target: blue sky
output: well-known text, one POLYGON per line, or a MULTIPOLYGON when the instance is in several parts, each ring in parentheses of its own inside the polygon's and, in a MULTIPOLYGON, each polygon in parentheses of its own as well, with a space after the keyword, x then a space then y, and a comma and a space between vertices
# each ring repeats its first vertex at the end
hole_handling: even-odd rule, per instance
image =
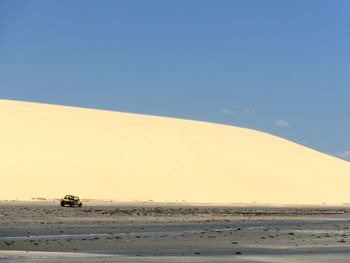
POLYGON ((99 1, 77 0, 43 1, 0 0, 0 98, 78 106, 201 120, 239 126, 265 131, 330 154, 350 158, 350 113, 349 108, 350 88, 350 1, 337 1, 228 0, 149 0, 99 1))

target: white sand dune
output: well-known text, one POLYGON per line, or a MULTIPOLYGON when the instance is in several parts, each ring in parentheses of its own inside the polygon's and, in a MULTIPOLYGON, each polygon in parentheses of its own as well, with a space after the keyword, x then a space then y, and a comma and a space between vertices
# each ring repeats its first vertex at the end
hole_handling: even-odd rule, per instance
POLYGON ((262 132, 230 126, 201 122, 151 116, 60 106, 23 102, 0 100, 0 174, 1 184, 0 199, 28 199, 34 197, 58 198, 67 193, 79 195, 83 198, 94 198, 115 199, 123 201, 138 200, 203 202, 208 203, 249 203, 254 202, 276 204, 340 204, 350 202, 350 163, 321 153, 291 142, 262 132))

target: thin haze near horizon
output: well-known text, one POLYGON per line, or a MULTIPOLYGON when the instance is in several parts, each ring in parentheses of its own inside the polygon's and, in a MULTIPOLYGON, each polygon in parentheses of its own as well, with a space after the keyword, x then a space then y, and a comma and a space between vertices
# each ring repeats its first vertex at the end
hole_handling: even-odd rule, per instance
POLYGON ((90 1, 86 0, 68 1, 20 1, 0 0, 0 98, 76 106, 165 116, 221 123, 261 130, 345 159, 350 159, 349 84, 350 26, 350 1, 257 1, 216 1, 212 0, 144 1, 90 1))

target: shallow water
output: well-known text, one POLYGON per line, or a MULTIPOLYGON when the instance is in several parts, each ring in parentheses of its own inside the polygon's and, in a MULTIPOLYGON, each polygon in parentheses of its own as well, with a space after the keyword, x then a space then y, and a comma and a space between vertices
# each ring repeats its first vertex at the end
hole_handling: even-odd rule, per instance
POLYGON ((104 254, 82 253, 52 252, 36 252, 14 251, 0 251, 0 261, 3 262, 20 263, 24 262, 31 263, 68 263, 72 262, 81 263, 93 263, 98 262, 102 263, 123 262, 127 263, 146 262, 157 262, 161 263, 176 262, 181 262, 194 263, 203 262, 207 263, 212 262, 252 263, 296 263, 327 263, 331 262, 344 263, 348 263, 350 260, 350 253, 333 254, 327 253, 319 254, 297 255, 260 255, 256 256, 252 255, 222 256, 171 256, 165 256, 155 257, 151 256, 143 257, 110 255, 104 254))

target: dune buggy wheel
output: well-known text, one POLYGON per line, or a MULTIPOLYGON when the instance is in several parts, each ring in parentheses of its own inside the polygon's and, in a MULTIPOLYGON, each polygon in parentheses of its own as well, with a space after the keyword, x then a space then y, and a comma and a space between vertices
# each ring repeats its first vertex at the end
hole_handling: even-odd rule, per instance
POLYGON ((81 204, 80 202, 79 207, 82 207, 82 203, 81 204))
POLYGON ((60 204, 63 208, 64 205, 64 202, 62 200, 60 204))

